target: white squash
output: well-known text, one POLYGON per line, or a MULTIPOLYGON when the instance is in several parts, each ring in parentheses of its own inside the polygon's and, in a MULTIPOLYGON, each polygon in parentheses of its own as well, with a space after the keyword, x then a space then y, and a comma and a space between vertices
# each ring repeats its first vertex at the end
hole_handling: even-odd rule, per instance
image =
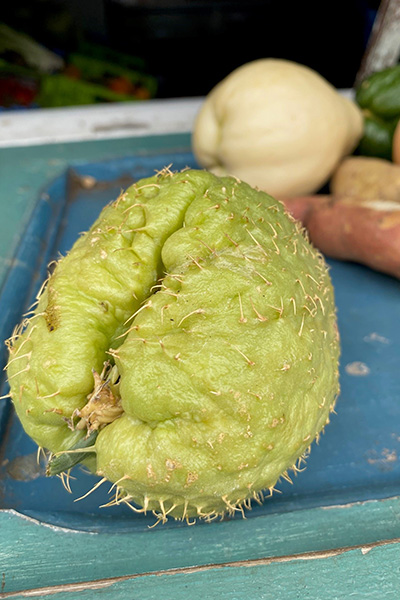
POLYGON ((218 175, 232 175, 277 197, 309 194, 318 190, 328 179, 342 158, 353 151, 362 135, 364 118, 355 103, 342 95, 320 75, 306 66, 290 61, 270 58, 258 60, 245 64, 231 73, 208 94, 196 118, 192 139, 193 151, 199 165, 218 175))

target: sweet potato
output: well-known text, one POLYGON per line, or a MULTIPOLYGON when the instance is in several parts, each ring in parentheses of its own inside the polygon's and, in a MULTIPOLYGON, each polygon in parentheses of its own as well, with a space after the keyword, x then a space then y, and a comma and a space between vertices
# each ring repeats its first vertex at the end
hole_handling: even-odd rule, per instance
POLYGON ((352 156, 342 161, 332 177, 330 183, 330 192, 337 196, 354 196, 365 199, 379 200, 387 200, 395 202, 400 202, 400 165, 393 164, 392 162, 384 159, 360 156, 352 156))
POLYGON ((375 270, 400 278, 400 203, 381 200, 362 199, 346 196, 316 195, 287 199, 283 201, 288 211, 295 218, 301 221, 308 232, 311 242, 325 255, 336 259, 357 262, 365 265, 375 270))

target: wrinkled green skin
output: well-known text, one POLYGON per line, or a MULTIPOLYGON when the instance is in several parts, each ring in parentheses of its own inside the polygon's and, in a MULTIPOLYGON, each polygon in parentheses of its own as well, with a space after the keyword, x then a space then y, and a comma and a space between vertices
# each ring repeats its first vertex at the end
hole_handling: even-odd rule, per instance
POLYGON ((363 81, 356 91, 356 101, 364 113, 364 132, 357 150, 359 154, 378 157, 391 160, 392 154, 393 134, 400 117, 400 64, 372 74, 363 81))
POLYGON ((105 208, 90 230, 77 241, 69 254, 60 260, 40 297, 36 314, 12 344, 8 373, 14 405, 26 432, 41 446, 55 452, 71 447, 83 433, 69 429, 64 419, 83 406, 93 388, 92 368, 100 372, 111 347, 121 378, 120 389, 124 414, 99 432, 91 466, 97 474, 119 484, 119 493, 136 506, 181 519, 191 515, 207 518, 246 507, 250 499, 260 500, 260 490, 272 490, 279 478, 301 458, 326 424, 338 393, 338 367, 339 347, 333 290, 324 260, 308 242, 297 224, 286 215, 282 203, 232 178, 220 179, 204 171, 186 171, 173 175, 166 173, 136 183, 114 203, 105 208))
POLYGON ((392 160, 392 154, 393 138, 398 119, 387 121, 379 117, 368 112, 364 112, 364 131, 356 153, 363 156, 368 156, 380 158, 388 160, 392 160))
POLYGON ((400 64, 375 73, 366 78, 360 85, 356 92, 356 99, 361 108, 369 109, 371 112, 384 119, 391 119, 400 116, 400 64))

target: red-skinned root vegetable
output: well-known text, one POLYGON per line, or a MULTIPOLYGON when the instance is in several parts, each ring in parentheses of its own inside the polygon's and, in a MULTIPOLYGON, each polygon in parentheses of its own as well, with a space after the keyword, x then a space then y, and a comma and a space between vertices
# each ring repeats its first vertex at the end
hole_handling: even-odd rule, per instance
POLYGON ((310 240, 323 254, 336 259, 361 263, 375 270, 400 278, 400 203, 378 200, 365 200, 353 197, 326 195, 314 195, 286 199, 282 200, 290 214, 302 223, 308 232, 310 240))

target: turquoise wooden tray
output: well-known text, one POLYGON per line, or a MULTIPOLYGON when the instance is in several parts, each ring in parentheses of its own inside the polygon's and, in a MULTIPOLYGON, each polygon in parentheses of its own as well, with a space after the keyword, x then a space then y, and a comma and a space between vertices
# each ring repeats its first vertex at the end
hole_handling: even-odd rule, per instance
MULTIPOLYGON (((182 577, 193 586, 188 598, 207 596, 204 586, 216 585, 216 595, 234 599, 233 576, 237 577, 236 586, 243 586, 250 572, 241 569, 252 569, 254 592, 268 572, 276 577, 266 598, 273 597, 287 564, 294 568, 290 575, 297 581, 303 570, 301 559, 307 562, 316 557, 323 561, 345 554, 352 561, 364 556, 377 557, 384 548, 398 558, 397 540, 400 536, 400 374, 400 282, 358 265, 329 261, 338 307, 339 327, 342 341, 341 380, 342 389, 335 414, 318 446, 314 445, 306 470, 295 477, 293 486, 283 480, 277 488, 281 491, 246 513, 246 519, 238 518, 192 527, 172 521, 150 530, 154 517, 135 515, 125 507, 99 508, 108 498, 105 485, 80 502, 73 501, 91 488, 96 479, 77 467, 72 484, 73 495, 66 492, 58 478, 48 479, 36 460, 36 445, 25 435, 8 402, 0 403, 0 570, 4 575, 0 598, 37 594, 65 597, 72 592, 90 598, 96 584, 110 597, 128 598, 133 589, 142 597, 185 597, 182 577), (152 573, 162 574, 167 595, 159 594, 152 573)), ((58 176, 44 183, 34 202, 10 268, 4 272, 0 297, 0 330, 5 340, 46 276, 47 263, 59 253, 66 253, 82 230, 87 229, 104 206, 131 183, 172 163, 174 169, 197 166, 188 148, 150 148, 125 156, 90 163, 79 160, 64 160, 58 176)), ((297 598, 288 586, 283 597, 297 598)), ((327 572, 334 590, 335 580, 327 566, 327 572)), ((386 581, 391 585, 394 581, 392 572, 386 581)), ((4 350, 0 359, 5 365, 6 356, 4 350)), ((310 562, 309 573, 316 576, 310 562)), ((3 380, 3 395, 8 390, 3 380)))

